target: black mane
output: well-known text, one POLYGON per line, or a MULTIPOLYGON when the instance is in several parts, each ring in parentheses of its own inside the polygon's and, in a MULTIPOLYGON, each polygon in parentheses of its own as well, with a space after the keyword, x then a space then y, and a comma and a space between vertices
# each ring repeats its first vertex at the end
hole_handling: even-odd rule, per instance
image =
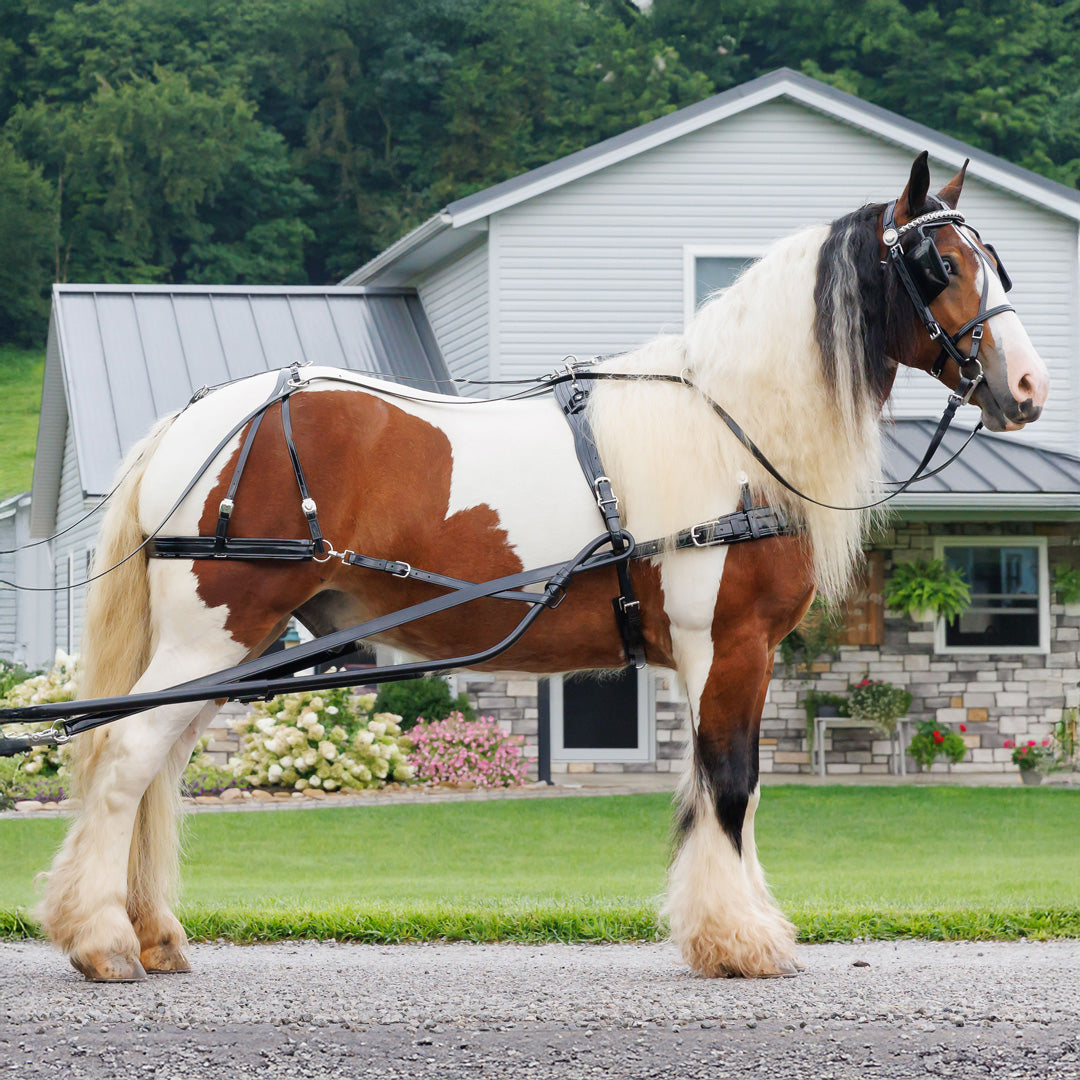
POLYGON ((897 364, 911 354, 918 325, 915 312, 896 276, 882 271, 877 225, 885 208, 884 204, 870 204, 834 221, 819 254, 815 287, 815 336, 822 358, 825 378, 830 387, 836 387, 839 363, 850 362, 853 388, 866 390, 880 407, 890 392, 897 364), (860 338, 853 349, 836 340, 836 308, 840 305, 855 309, 860 338))

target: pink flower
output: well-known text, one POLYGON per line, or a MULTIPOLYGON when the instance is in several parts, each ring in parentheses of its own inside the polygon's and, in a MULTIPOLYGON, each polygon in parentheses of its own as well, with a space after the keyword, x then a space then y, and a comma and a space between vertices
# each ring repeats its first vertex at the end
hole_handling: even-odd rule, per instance
POLYGON ((1003 744, 1004 748, 1013 748, 1015 745, 1014 741, 1010 739, 1006 739, 1003 744))
POLYGON ((959 726, 959 730, 966 733, 967 729, 965 724, 961 723, 959 726))

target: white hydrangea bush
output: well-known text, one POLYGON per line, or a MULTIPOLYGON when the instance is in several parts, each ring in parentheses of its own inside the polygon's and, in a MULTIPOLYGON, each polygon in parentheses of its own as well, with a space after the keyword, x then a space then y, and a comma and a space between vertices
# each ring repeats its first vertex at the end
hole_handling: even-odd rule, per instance
POLYGON ((287 694, 255 705, 251 713, 233 725, 241 741, 240 753, 229 764, 238 782, 253 786, 286 787, 301 791, 311 787, 328 791, 373 788, 391 781, 404 782, 413 778, 413 770, 406 759, 412 743, 401 734, 399 715, 373 712, 375 694, 352 696, 346 690, 287 694))
MULTIPOLYGON (((53 666, 49 671, 31 677, 10 687, 0 699, 0 708, 18 708, 33 705, 70 701, 76 699, 79 657, 57 649, 53 666)), ((20 770, 27 775, 57 775, 65 765, 61 748, 54 746, 35 746, 24 753, 21 759, 20 770)), ((47 724, 4 724, 4 730, 10 733, 42 729, 47 724)))

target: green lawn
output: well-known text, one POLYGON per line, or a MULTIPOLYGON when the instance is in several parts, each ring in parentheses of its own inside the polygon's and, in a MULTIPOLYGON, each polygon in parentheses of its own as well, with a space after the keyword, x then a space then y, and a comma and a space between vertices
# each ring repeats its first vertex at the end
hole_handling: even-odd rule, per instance
MULTIPOLYGON (((656 933, 656 899, 663 885, 670 812, 666 795, 373 807, 192 816, 185 879, 184 919, 196 934, 245 940, 291 936, 319 936, 383 941, 435 937, 604 940, 649 937, 656 933)), ((759 850, 779 901, 807 940, 845 939, 856 935, 949 937, 1080 936, 1080 791, 1038 789, 794 787, 766 788, 758 821, 759 850)), ((0 932, 22 933, 20 908, 32 902, 31 877, 45 864, 63 829, 59 820, 0 820, 0 932)))
POLYGON ((0 401, 4 402, 0 416, 0 444, 5 449, 0 458, 0 499, 28 490, 31 484, 38 423, 44 362, 40 352, 5 346, 0 348, 0 401))

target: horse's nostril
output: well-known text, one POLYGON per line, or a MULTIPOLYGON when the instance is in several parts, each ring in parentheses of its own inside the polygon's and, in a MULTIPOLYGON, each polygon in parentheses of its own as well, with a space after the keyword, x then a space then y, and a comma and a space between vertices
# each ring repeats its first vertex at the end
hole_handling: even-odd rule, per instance
POLYGON ((1029 398, 1034 396, 1034 386, 1029 375, 1025 374, 1018 382, 1018 388, 1021 393, 1029 398))

